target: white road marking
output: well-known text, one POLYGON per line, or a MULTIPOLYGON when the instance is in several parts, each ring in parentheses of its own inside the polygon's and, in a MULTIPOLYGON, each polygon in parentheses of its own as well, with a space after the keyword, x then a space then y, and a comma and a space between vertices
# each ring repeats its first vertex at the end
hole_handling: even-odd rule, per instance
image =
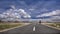
POLYGON ((33 31, 35 31, 35 25, 33 28, 33 31))

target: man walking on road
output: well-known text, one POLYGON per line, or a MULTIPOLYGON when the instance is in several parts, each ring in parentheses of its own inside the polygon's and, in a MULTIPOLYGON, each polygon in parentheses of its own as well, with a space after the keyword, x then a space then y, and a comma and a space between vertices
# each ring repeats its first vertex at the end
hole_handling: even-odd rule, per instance
POLYGON ((38 22, 41 24, 41 21, 38 22))

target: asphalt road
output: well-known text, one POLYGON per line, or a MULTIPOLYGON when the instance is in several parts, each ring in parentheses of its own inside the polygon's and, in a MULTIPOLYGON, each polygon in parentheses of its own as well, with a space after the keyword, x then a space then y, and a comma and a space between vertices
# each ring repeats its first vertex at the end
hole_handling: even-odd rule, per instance
POLYGON ((50 28, 41 24, 33 23, 32 24, 25 26, 21 27, 11 30, 3 32, 0 32, 0 34, 60 34, 60 31, 55 29, 50 28))

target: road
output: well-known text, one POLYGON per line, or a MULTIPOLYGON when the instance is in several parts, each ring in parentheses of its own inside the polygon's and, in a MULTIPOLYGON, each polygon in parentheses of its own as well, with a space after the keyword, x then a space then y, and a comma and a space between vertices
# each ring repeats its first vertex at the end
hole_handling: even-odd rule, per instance
POLYGON ((8 31, 2 32, 0 32, 0 34, 60 34, 60 30, 55 30, 57 29, 50 28, 41 24, 33 23, 32 24, 25 26, 13 29, 8 31))

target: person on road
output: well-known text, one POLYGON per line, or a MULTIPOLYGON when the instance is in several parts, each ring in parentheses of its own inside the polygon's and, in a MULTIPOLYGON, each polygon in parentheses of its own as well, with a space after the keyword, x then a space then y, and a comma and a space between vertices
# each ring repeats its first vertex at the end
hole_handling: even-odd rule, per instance
POLYGON ((41 24, 41 21, 38 22, 41 24))

